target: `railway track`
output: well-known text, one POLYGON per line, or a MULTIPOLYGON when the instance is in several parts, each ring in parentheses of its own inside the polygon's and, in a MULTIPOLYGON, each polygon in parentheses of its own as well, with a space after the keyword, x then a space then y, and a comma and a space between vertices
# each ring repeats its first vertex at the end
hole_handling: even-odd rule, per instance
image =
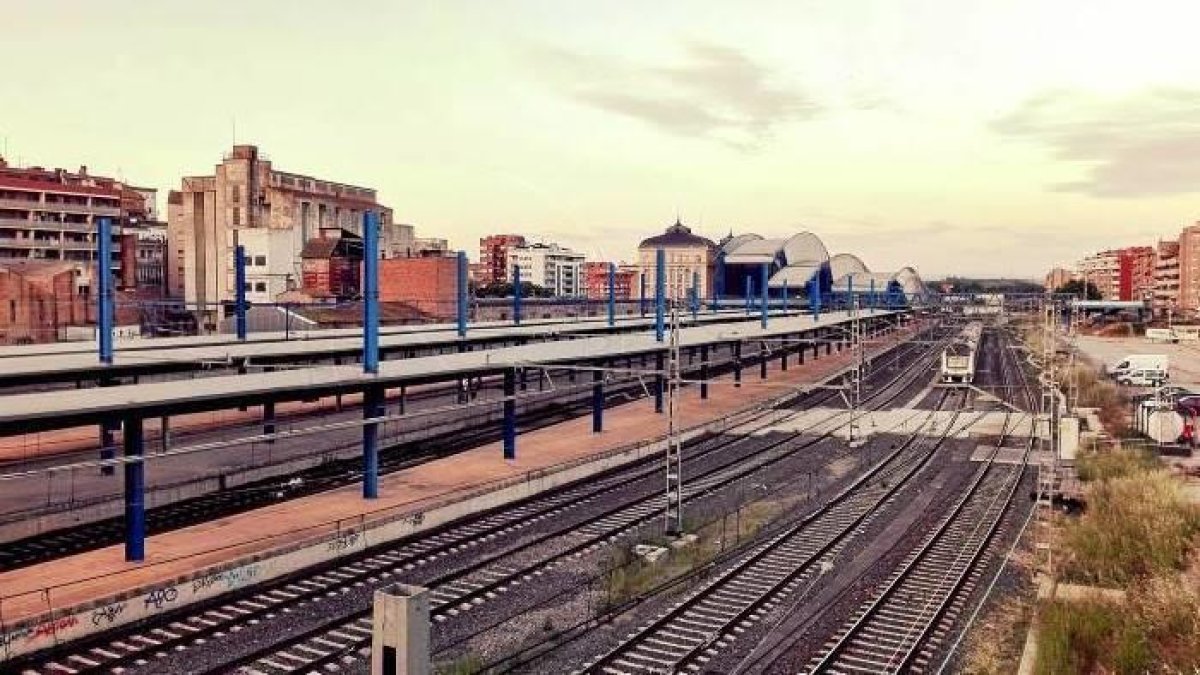
MULTIPOLYGON (((870 598, 857 609, 836 637, 824 644, 823 653, 810 661, 806 673, 871 673, 926 672, 944 637, 951 634, 982 574, 989 544, 1001 525, 1025 474, 1033 439, 1027 438, 1020 463, 1000 464, 995 460, 1012 430, 1017 414, 1009 412, 1001 436, 986 461, 981 465, 963 496, 870 598)), ((1011 392, 1014 367, 1006 349, 1002 351, 1005 389, 1011 392)), ((1032 403, 1025 379, 1020 377, 1027 404, 1032 403)))
MULTIPOLYGON (((953 429, 953 418, 940 435, 930 437, 919 433, 934 415, 932 410, 918 427, 900 446, 873 468, 808 516, 746 552, 718 577, 624 639, 620 645, 584 668, 581 672, 621 674, 675 672, 698 669, 765 613, 800 586, 824 572, 848 542, 929 459, 953 429)), ((939 409, 946 403, 947 391, 939 404, 939 409)))
MULTIPOLYGON (((23 673, 119 672, 128 668, 153 667, 156 658, 208 642, 256 624, 274 620, 298 606, 351 592, 370 588, 450 554, 461 553, 546 520, 586 509, 640 478, 657 476, 660 469, 653 461, 629 471, 623 471, 526 502, 404 542, 361 554, 331 567, 245 593, 154 626, 146 625, 58 653, 52 659, 31 662, 23 673)), ((477 560, 432 582, 436 617, 450 617, 536 575, 543 569, 573 554, 601 544, 661 512, 660 497, 639 498, 500 553, 477 560), (520 570, 503 564, 505 558, 560 537, 568 537, 570 543, 520 570)), ((369 641, 369 636, 354 628, 369 617, 361 613, 306 632, 283 644, 239 660, 259 672, 285 672, 278 665, 296 664, 303 658, 309 670, 332 665, 369 641)), ((703 440, 686 455, 692 466, 722 453, 728 459, 694 478, 695 493, 718 486, 762 466, 748 461, 754 456, 777 462, 788 453, 766 454, 785 445, 779 440, 744 454, 724 439, 703 440)), ((928 349, 910 366, 873 394, 883 406, 900 395, 930 359, 928 349)), ((777 421, 778 411, 764 413, 765 426, 777 421)), ((833 397, 832 392, 818 392, 813 396, 823 400, 833 397)))
MULTIPOLYGON (((579 524, 564 527, 556 533, 538 539, 533 545, 560 539, 560 546, 551 552, 544 552, 535 560, 519 566, 502 564, 514 552, 506 552, 492 559, 479 561, 467 567, 422 584, 431 590, 431 616, 434 622, 442 622, 522 583, 528 583, 560 563, 609 543, 622 534, 660 516, 663 512, 664 498, 655 494, 603 512, 579 524)), ((367 610, 301 634, 283 644, 266 649, 239 660, 239 672, 255 675, 273 675, 292 671, 317 672, 345 667, 359 659, 370 644, 371 613, 367 610)), ((809 429, 789 435, 757 451, 760 462, 749 462, 744 453, 731 451, 742 456, 720 469, 693 476, 684 492, 685 502, 746 476, 814 444, 848 421, 847 415, 838 415, 836 420, 825 421, 823 430, 809 429), (804 434, 821 433, 818 438, 794 447, 786 446, 804 434), (771 450, 785 448, 781 454, 768 455, 771 450)), ((906 390, 902 387, 885 397, 884 404, 896 398, 906 390)), ((892 381, 908 380, 915 369, 901 374, 892 381)), ((655 465, 650 472, 657 474, 659 468, 655 465)), ((884 395, 887 390, 880 390, 875 396, 884 395)))

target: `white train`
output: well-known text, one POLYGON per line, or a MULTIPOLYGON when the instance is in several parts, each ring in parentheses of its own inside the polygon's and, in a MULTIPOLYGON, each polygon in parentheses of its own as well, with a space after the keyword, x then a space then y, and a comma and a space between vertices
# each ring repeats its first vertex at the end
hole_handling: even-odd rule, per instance
POLYGON ((976 362, 983 326, 981 322, 970 322, 957 338, 943 350, 941 357, 940 381, 944 383, 972 383, 975 376, 976 362))

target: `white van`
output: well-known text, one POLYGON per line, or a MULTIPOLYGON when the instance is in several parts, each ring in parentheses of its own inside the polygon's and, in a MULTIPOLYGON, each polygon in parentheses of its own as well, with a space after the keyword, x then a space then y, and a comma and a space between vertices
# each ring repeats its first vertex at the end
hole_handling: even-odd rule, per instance
POLYGON ((1138 369, 1151 369, 1169 372, 1169 360, 1166 354, 1130 354, 1108 368, 1109 374, 1115 379, 1119 379, 1130 371, 1138 369))
POLYGON ((1132 386, 1159 386, 1168 379, 1169 375, 1165 370, 1153 368, 1140 368, 1127 371, 1121 375, 1117 375, 1117 383, 1132 386))

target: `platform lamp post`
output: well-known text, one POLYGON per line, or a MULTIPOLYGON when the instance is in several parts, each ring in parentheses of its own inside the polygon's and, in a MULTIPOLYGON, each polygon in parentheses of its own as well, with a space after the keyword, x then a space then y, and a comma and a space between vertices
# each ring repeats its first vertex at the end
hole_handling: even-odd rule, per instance
POLYGON ((611 262, 608 265, 608 327, 615 327, 616 303, 616 291, 615 287, 616 277, 616 264, 611 262))
POLYGON ((234 251, 235 281, 235 312, 236 336, 239 341, 246 341, 247 332, 246 271, 246 260, 245 247, 240 244, 236 244, 234 251))
MULTIPOLYGON (((377 376, 379 364, 379 290, 378 284, 379 260, 379 223, 378 214, 368 210, 363 216, 364 267, 363 292, 363 373, 377 376)), ((378 498, 378 423, 373 421, 382 414, 383 389, 377 385, 368 385, 364 392, 363 409, 364 424, 362 433, 363 455, 363 497, 367 499, 378 498)))
POLYGON ((760 324, 762 329, 768 328, 769 302, 768 280, 769 276, 769 265, 763 262, 760 267, 760 324))
POLYGON ((657 248, 656 253, 655 278, 655 333, 657 342, 663 342, 664 338, 665 306, 666 285, 665 281, 666 273, 666 257, 664 248, 657 248))

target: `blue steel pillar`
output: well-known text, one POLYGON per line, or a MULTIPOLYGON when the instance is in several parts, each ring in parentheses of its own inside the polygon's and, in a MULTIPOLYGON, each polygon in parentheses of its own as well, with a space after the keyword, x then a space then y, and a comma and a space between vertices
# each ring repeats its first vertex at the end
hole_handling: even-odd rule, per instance
POLYGON ((814 322, 818 321, 820 317, 821 306, 819 284, 815 279, 808 282, 808 289, 810 307, 814 322))
POLYGON ((503 392, 504 396, 503 409, 503 429, 502 438, 504 459, 509 460, 515 459, 516 430, 515 387, 515 369, 509 368, 504 371, 503 380, 503 392))
POLYGON ((468 273, 467 255, 465 251, 459 251, 457 255, 457 301, 456 305, 457 333, 460 339, 465 338, 467 333, 467 307, 468 273))
POLYGON ((873 276, 870 280, 869 291, 869 301, 870 313, 874 314, 875 307, 877 298, 876 297, 875 280, 873 276))
POLYGON ((362 364, 365 373, 374 374, 378 372, 379 350, 379 306, 378 275, 379 253, 379 226, 378 215, 370 210, 363 214, 364 261, 362 286, 363 290, 363 347, 362 364))
POLYGON ((519 265, 514 265, 513 270, 513 321, 514 325, 520 325, 521 321, 521 297, 522 293, 521 270, 519 265))
POLYGON ((616 291, 615 287, 616 275, 616 264, 610 262, 608 268, 608 327, 615 327, 616 303, 616 291))
POLYGON ((234 262, 235 268, 235 310, 236 336, 239 341, 245 341, 247 333, 246 265, 245 247, 239 244, 235 248, 234 262))
POLYGON ((145 556, 145 538, 144 465, 143 460, 144 448, 143 423, 141 418, 131 416, 124 419, 124 453, 126 461, 124 465, 125 554, 126 561, 133 562, 143 561, 145 556))
POLYGON ((112 243, 111 219, 101 217, 98 221, 97 248, 97 328, 99 359, 102 364, 111 365, 113 361, 113 347, 114 303, 113 281, 111 273, 112 243))
MULTIPOLYGON (((363 350, 362 361, 364 374, 377 374, 379 358, 379 314, 378 297, 379 231, 378 214, 367 210, 363 216, 364 265, 363 270, 363 350)), ((362 435, 363 467, 363 498, 372 499, 378 497, 378 423, 371 422, 363 424, 362 435)), ((381 388, 373 386, 365 390, 363 396, 363 420, 368 420, 379 416, 379 410, 383 397, 381 388)))
MULTIPOLYGON (((379 467, 378 446, 378 422, 366 422, 363 427, 362 437, 363 447, 363 468, 364 472, 363 497, 367 499, 374 499, 378 497, 378 471, 379 467)), ((363 394, 363 414, 364 422, 382 416, 383 412, 384 390, 381 386, 373 385, 367 387, 363 394)))
POLYGON ((760 274, 760 325, 765 330, 768 326, 769 304, 768 282, 769 274, 769 265, 765 263, 761 265, 760 274))
POLYGON ((693 320, 694 322, 698 320, 698 314, 701 302, 699 283, 699 275, 698 271, 693 271, 692 278, 692 308, 693 320))
POLYGON ((664 324, 666 285, 665 281, 666 271, 665 249, 659 248, 656 252, 655 300, 655 328, 656 340, 660 342, 664 341, 664 324))
POLYGON ((847 297, 846 306, 848 312, 854 307, 854 297, 853 274, 849 274, 847 277, 847 297))
POLYGON ((592 429, 593 433, 601 433, 603 429, 604 397, 604 372, 598 368, 604 364, 597 364, 597 369, 593 371, 592 412, 592 429))
POLYGON ((744 281, 745 285, 744 290, 744 305, 745 313, 748 317, 751 314, 753 290, 753 280, 751 275, 747 274, 744 281))
POLYGON ((784 279, 782 289, 782 303, 783 315, 787 317, 788 307, 788 283, 786 279, 784 279))
POLYGON ((709 360, 709 347, 706 343, 700 346, 701 351, 700 384, 700 398, 703 400, 708 399, 709 360))

